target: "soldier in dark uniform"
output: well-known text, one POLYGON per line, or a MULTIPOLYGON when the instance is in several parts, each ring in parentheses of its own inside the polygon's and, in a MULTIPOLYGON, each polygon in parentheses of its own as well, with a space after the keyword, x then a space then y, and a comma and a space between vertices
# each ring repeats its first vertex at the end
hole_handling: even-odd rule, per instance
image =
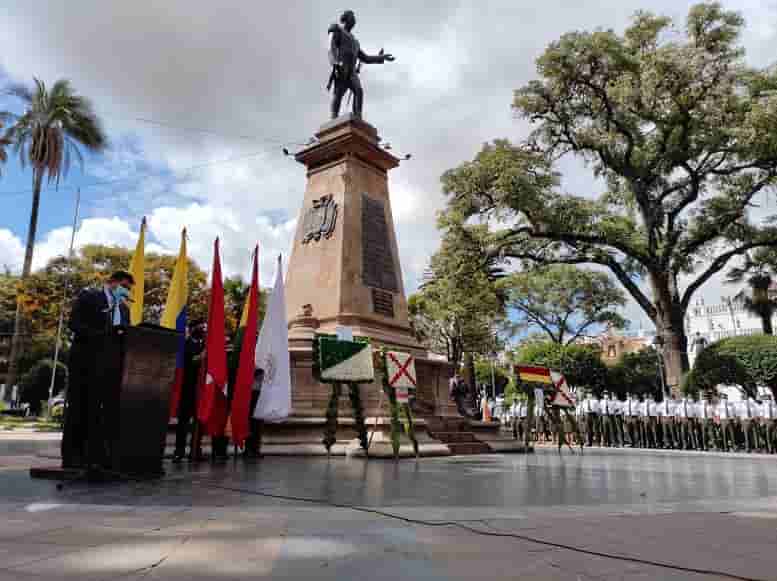
POLYGON ((332 72, 327 86, 328 90, 334 87, 331 105, 331 116, 333 120, 339 116, 342 100, 347 91, 351 90, 353 97, 353 114, 361 119, 363 106, 363 91, 359 77, 360 63, 375 64, 381 64, 393 61, 394 57, 390 54, 385 54, 382 48, 377 56, 369 56, 361 50, 359 42, 352 33, 356 20, 354 12, 347 9, 340 18, 340 24, 332 24, 327 32, 331 35, 329 55, 332 72))
POLYGON ((245 456, 251 458, 257 458, 261 457, 262 420, 256 419, 254 413, 261 393, 261 389, 264 378, 264 370, 261 368, 256 368, 254 374, 254 383, 252 387, 252 393, 249 408, 249 425, 250 433, 245 443, 245 456))
POLYGON ((125 303, 134 282, 132 275, 124 271, 116 271, 103 286, 82 290, 74 302, 68 326, 73 334, 69 365, 69 387, 67 393, 62 448, 63 468, 86 468, 93 471, 111 468, 112 442, 116 436, 115 429, 118 424, 118 394, 122 370, 124 332, 130 321, 129 309, 125 303))

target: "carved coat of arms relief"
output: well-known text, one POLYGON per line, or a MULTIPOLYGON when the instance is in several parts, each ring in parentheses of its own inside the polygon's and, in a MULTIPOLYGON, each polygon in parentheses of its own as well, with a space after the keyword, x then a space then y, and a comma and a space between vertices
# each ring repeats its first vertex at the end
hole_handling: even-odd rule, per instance
POLYGON ((313 241, 320 241, 322 238, 327 239, 331 237, 334 232, 338 213, 338 206, 334 201, 333 195, 330 194, 314 200, 312 205, 305 213, 303 219, 303 231, 302 244, 307 244, 313 241))

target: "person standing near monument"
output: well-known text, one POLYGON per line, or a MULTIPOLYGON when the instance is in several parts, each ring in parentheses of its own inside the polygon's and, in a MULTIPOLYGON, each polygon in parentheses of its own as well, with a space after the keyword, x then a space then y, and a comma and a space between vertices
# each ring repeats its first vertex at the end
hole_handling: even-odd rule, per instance
POLYGON ((111 468, 111 446, 118 420, 117 415, 118 393, 122 370, 123 348, 123 334, 130 321, 129 309, 126 305, 134 280, 129 272, 117 271, 101 286, 82 290, 75 300, 68 325, 73 335, 69 366, 70 383, 67 392, 62 448, 63 468, 85 468, 95 471, 111 468))
POLYGON ((363 91, 359 76, 361 63, 370 64, 381 64, 394 61, 393 55, 385 53, 382 48, 377 56, 368 55, 361 50, 360 44, 352 32, 356 22, 355 13, 351 10, 347 10, 341 15, 339 24, 335 23, 330 26, 328 30, 330 37, 329 59, 332 69, 326 90, 333 90, 330 112, 332 120, 339 116, 342 100, 347 91, 351 90, 353 101, 353 113, 356 117, 361 118, 363 109, 363 91))
MULTIPOLYGON (((196 394, 199 376, 201 357, 204 349, 205 325, 202 321, 190 323, 187 333, 184 350, 184 375, 177 414, 176 441, 173 462, 178 463, 182 462, 186 456, 187 441, 191 430, 191 421, 194 416, 196 405, 196 394)), ((190 451, 193 452, 194 446, 190 444, 190 451)), ((192 452, 190 457, 195 456, 192 452)))

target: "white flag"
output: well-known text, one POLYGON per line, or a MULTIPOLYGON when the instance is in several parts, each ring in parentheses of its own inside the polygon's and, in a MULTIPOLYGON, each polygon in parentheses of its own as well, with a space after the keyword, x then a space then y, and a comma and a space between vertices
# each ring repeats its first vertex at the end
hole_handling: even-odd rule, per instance
POLYGON ((260 332, 257 345, 255 359, 257 369, 262 369, 264 372, 260 396, 253 414, 256 419, 273 422, 285 419, 291 413, 291 382, 285 295, 280 255, 279 256, 274 286, 268 302, 266 314, 260 332))

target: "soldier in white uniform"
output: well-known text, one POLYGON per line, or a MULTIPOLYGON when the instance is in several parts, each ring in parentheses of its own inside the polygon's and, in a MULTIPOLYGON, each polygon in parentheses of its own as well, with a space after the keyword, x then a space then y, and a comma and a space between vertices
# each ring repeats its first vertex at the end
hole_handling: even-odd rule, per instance
POLYGON ((593 447, 594 443, 599 444, 600 440, 599 419, 599 400, 589 396, 586 399, 586 407, 585 411, 586 415, 586 434, 588 445, 593 447))
POLYGON ((676 412, 675 417, 678 448, 688 450, 693 448, 691 423, 693 416, 693 406, 687 397, 683 397, 676 403, 676 412))
POLYGON ((714 409, 707 397, 702 397, 697 404, 697 411, 696 413, 699 424, 699 435, 700 449, 706 451, 711 446, 715 446, 715 428, 713 418, 714 409))
POLYGON ((716 414, 719 419, 720 433, 720 450, 725 451, 735 448, 734 431, 732 423, 732 411, 729 403, 727 394, 724 393, 720 395, 720 399, 716 408, 716 414))
POLYGON ((648 430, 651 441, 651 447, 658 448, 662 447, 660 436, 660 404, 654 400, 652 396, 648 396, 648 430))
POLYGON ((614 397, 613 402, 615 409, 615 434, 618 448, 625 446, 625 424, 626 400, 622 401, 614 397))
POLYGON ((631 448, 641 447, 639 442, 638 425, 639 416, 638 407, 638 403, 631 394, 627 394, 625 402, 623 404, 623 413, 625 428, 625 433, 628 437, 631 448))
POLYGON ((749 453, 758 448, 759 444, 756 428, 755 414, 756 410, 756 403, 752 398, 748 397, 737 404, 736 410, 744 440, 745 451, 749 453))
POLYGON ((642 447, 647 448, 652 447, 650 441, 649 410, 649 401, 647 396, 645 395, 642 400, 638 402, 638 410, 639 418, 638 416, 639 440, 642 447))
POLYGON ((517 414, 516 423, 517 428, 514 431, 514 435, 518 437, 519 441, 524 441, 524 437, 527 428, 526 424, 527 410, 527 405, 526 400, 522 399, 518 403, 516 414, 517 414))
POLYGON ((777 447, 777 410, 775 403, 771 394, 764 394, 761 398, 762 401, 760 418, 761 416, 762 431, 766 449, 769 454, 774 454, 777 447))
POLYGON ((677 448, 676 429, 675 414, 676 416, 676 401, 673 396, 669 397, 665 396, 662 402, 661 409, 662 420, 661 418, 664 447, 666 448, 673 449, 677 448))
POLYGON ((536 437, 535 441, 540 442, 544 433, 545 413, 545 400, 544 391, 540 388, 534 388, 534 426, 531 427, 535 430, 536 437))
POLYGON ((602 445, 609 447, 613 446, 615 442, 614 429, 614 414, 613 403, 610 399, 609 393, 605 392, 600 403, 600 415, 602 438, 602 445))

